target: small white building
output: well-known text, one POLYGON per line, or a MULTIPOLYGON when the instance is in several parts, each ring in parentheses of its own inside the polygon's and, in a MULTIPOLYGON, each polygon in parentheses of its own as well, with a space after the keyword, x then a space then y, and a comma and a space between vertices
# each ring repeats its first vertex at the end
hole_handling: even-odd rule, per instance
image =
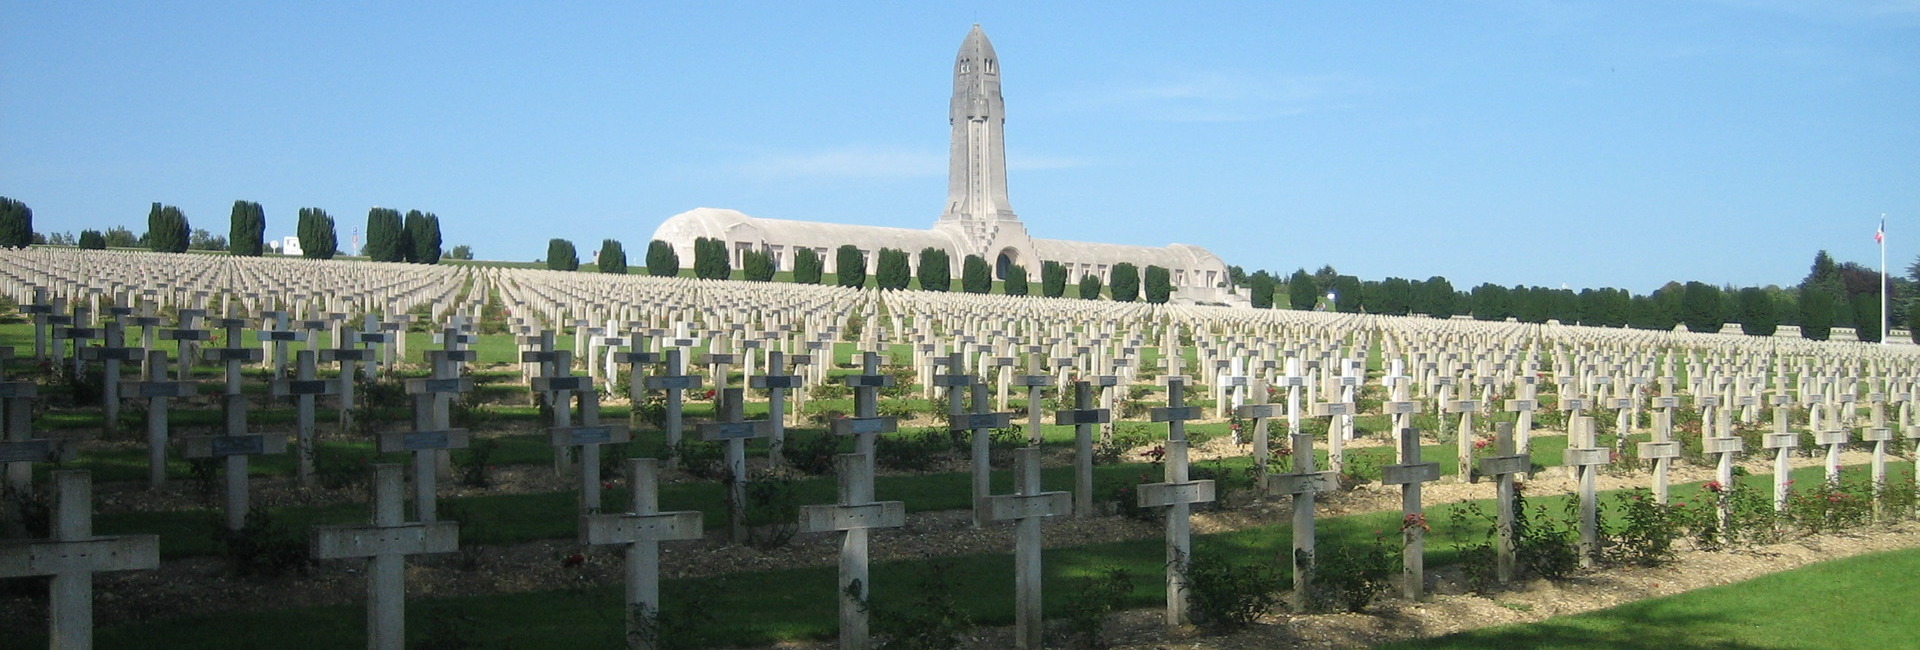
POLYGON ((296 256, 300 256, 304 254, 298 236, 286 236, 281 239, 278 248, 282 255, 296 256))

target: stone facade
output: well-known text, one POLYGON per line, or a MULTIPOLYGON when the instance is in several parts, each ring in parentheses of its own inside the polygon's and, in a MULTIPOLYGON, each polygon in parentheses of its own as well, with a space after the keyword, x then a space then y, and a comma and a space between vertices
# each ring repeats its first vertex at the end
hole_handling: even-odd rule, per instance
POLYGON ((1040 282, 1044 260, 1065 265, 1070 284, 1089 274, 1109 283, 1114 264, 1132 262, 1144 272, 1149 265, 1168 268, 1178 302, 1238 302, 1225 290, 1228 280, 1225 262, 1202 247, 1177 244, 1159 248, 1032 238, 1011 207, 1007 192, 1004 138, 1005 111, 997 55, 977 24, 964 39, 953 68, 954 87, 950 110, 951 123, 949 193, 945 207, 932 229, 922 230, 755 218, 733 210, 699 208, 671 217, 659 226, 652 238, 672 244, 684 265, 691 265, 694 239, 704 237, 725 240, 734 269, 740 267, 743 253, 759 250, 769 253, 779 269, 790 270, 797 250, 811 247, 821 256, 827 272, 835 272, 836 249, 850 243, 864 252, 870 272, 881 247, 905 251, 917 270, 919 252, 930 247, 946 250, 956 278, 966 255, 977 255, 994 264, 996 277, 1003 277, 1008 265, 1022 265, 1033 283, 1040 282))

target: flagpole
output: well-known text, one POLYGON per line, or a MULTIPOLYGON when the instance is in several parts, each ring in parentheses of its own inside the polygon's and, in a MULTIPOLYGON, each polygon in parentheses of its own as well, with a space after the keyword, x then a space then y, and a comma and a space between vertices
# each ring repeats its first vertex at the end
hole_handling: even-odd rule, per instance
POLYGON ((1878 237, 1880 249, 1881 284, 1879 288, 1880 306, 1880 327, 1881 345, 1889 344, 1891 337, 1889 325, 1888 306, 1888 289, 1886 267, 1886 251, 1884 227, 1885 223, 1885 214, 1883 212, 1878 237))

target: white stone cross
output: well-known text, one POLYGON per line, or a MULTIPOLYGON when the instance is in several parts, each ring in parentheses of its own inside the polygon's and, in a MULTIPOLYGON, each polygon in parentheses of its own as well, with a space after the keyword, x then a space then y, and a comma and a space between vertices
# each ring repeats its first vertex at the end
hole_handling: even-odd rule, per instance
POLYGON ((91 361, 102 361, 104 368, 102 387, 102 401, 104 408, 103 430, 112 431, 118 428, 118 417, 121 404, 121 370, 124 363, 141 361, 146 351, 141 348, 124 346, 124 329, 116 319, 108 322, 104 328, 102 346, 84 348, 78 351, 81 358, 91 361))
POLYGON ((1040 479, 1040 448, 1027 447, 1015 450, 1015 494, 990 496, 982 501, 981 506, 993 521, 1016 520, 1015 546, 1016 616, 1015 647, 1036 650, 1044 647, 1042 547, 1041 519, 1068 514, 1072 511, 1069 494, 1065 492, 1043 492, 1040 479))
POLYGON ((975 383, 970 387, 973 411, 962 415, 950 422, 950 431, 970 431, 972 482, 976 526, 983 526, 988 520, 986 511, 981 507, 983 500, 990 494, 991 452, 991 430, 1010 426, 1012 412, 990 412, 988 386, 983 383, 975 383))
POLYGON ((1422 462, 1419 430, 1414 428, 1399 429, 1398 451, 1399 463, 1382 467, 1382 485, 1401 485, 1402 495, 1403 572, 1402 593, 1405 598, 1416 600, 1420 599, 1424 586, 1424 544, 1425 522, 1422 506, 1422 484, 1440 479, 1438 463, 1422 462))
POLYGON ((863 457, 868 464, 866 473, 873 474, 874 441, 877 434, 897 431, 897 419, 893 417, 878 417, 878 394, 880 389, 893 386, 895 382, 893 376, 879 372, 879 354, 871 350, 861 353, 862 374, 841 376, 842 381, 854 391, 855 411, 854 417, 836 419, 831 424, 831 432, 836 436, 855 436, 855 454, 863 457))
POLYGON ((50 648, 83 650, 92 646, 93 574, 97 572, 153 569, 159 566, 158 537, 153 535, 97 536, 93 534, 90 473, 82 470, 60 470, 52 473, 53 508, 50 539, 0 541, 0 578, 35 576, 52 576, 49 592, 50 648))
POLYGON ((1076 399, 1074 409, 1055 411, 1055 425, 1074 425, 1076 439, 1074 501, 1076 517, 1089 517, 1095 514, 1093 506, 1092 433, 1093 425, 1109 422, 1111 418, 1111 409, 1094 408, 1091 392, 1092 382, 1082 380, 1074 383, 1076 399))
POLYGON ((374 468, 372 487, 373 510, 369 526, 343 525, 313 527, 310 552, 317 559, 366 558, 368 580, 367 603, 368 646, 372 650, 400 650, 405 647, 405 557, 409 555, 452 552, 458 549, 459 525, 454 522, 404 522, 403 469, 399 464, 376 464, 374 468))
POLYGON ((1266 476, 1265 490, 1271 495, 1289 495, 1293 496, 1292 541, 1292 562, 1294 579, 1293 600, 1292 604, 1296 611, 1303 611, 1309 606, 1315 547, 1315 493, 1338 490, 1337 472, 1315 470, 1316 463, 1313 451, 1313 435, 1293 428, 1291 456, 1294 472, 1266 476))
POLYGON ((1672 379, 1663 377, 1660 381, 1663 394, 1652 398, 1651 405, 1658 410, 1651 441, 1639 444, 1639 458, 1653 461, 1652 492, 1655 502, 1664 505, 1669 501, 1669 473, 1673 459, 1681 457, 1681 445, 1672 438, 1674 417, 1679 405, 1679 398, 1672 395, 1672 379))
POLYGON ((244 525, 250 508, 249 491, 249 457, 255 455, 280 454, 287 451, 287 437, 283 434, 252 434, 247 431, 247 402, 244 396, 226 395, 225 434, 212 436, 192 436, 184 438, 186 458, 224 458, 224 469, 226 524, 229 530, 240 530, 244 525))
POLYGON ((840 572, 837 592, 840 605, 840 647, 851 650, 865 649, 869 644, 867 609, 870 593, 868 538, 869 529, 904 526, 905 507, 902 501, 875 502, 870 461, 859 454, 841 454, 836 457, 836 468, 839 475, 839 502, 835 505, 808 505, 801 508, 800 527, 803 532, 841 532, 840 572))
POLYGON ((1788 430, 1788 417, 1792 402, 1791 397, 1783 391, 1773 395, 1772 402, 1774 417, 1774 431, 1764 437, 1764 448, 1774 450, 1775 454, 1774 475, 1774 505, 1776 512, 1785 512, 1790 494, 1791 468, 1790 454, 1799 444, 1799 435, 1788 430))
POLYGON ((786 358, 783 352, 775 350, 768 353, 767 374, 748 376, 749 388, 768 390, 769 398, 769 411, 768 420, 770 424, 769 464, 778 467, 784 462, 783 453, 785 434, 785 405, 787 391, 802 387, 801 376, 792 374, 780 374, 786 369, 786 358))
POLYGON ((406 380, 406 391, 416 397, 413 432, 382 432, 377 440, 380 453, 410 453, 412 458, 415 516, 416 521, 429 522, 437 520, 437 494, 438 456, 448 450, 467 448, 472 437, 467 430, 451 428, 450 422, 442 420, 433 398, 442 395, 452 395, 473 390, 472 379, 455 375, 448 357, 473 355, 471 350, 456 351, 430 351, 428 356, 436 356, 433 374, 428 378, 406 380))
POLYGON ((1482 402, 1475 400, 1456 400, 1445 402, 1443 412, 1459 414, 1456 438, 1457 458, 1457 473, 1456 478, 1462 482, 1470 482, 1474 480, 1472 451, 1475 440, 1473 422, 1473 416, 1480 409, 1482 402))
POLYGON ((1255 377, 1252 386, 1251 403, 1238 406, 1234 412, 1237 417, 1252 420, 1253 466, 1256 484, 1263 481, 1269 470, 1270 446, 1269 420, 1283 415, 1282 405, 1268 403, 1268 383, 1262 377, 1255 377))
POLYGON ((599 513, 601 506, 601 479, 600 472, 602 445, 623 445, 632 439, 628 427, 622 424, 605 424, 600 421, 599 406, 599 394, 589 378, 576 378, 584 380, 575 393, 580 401, 581 423, 575 426, 549 428, 549 444, 560 449, 577 449, 579 459, 580 509, 583 514, 599 513))
POLYGON ((1027 359, 1026 374, 1014 378, 1014 383, 1026 388, 1027 396, 1026 408, 1028 423, 1028 439, 1030 445, 1039 445, 1043 438, 1042 401, 1041 392, 1046 388, 1052 386, 1053 381, 1051 376, 1041 372, 1042 352, 1029 352, 1027 359))
MULTIPOLYGON (((317 379, 315 366, 316 352, 311 350, 296 351, 296 373, 294 379, 275 378, 270 383, 270 392, 275 397, 286 397, 291 396, 296 398, 298 476, 303 484, 310 484, 314 479, 314 446, 317 433, 315 396, 336 395, 341 391, 341 382, 317 379)), ((237 383, 229 378, 227 398, 232 401, 238 396, 237 383)), ((229 369, 235 368, 235 362, 230 360, 229 369)))
POLYGON ((1531 462, 1530 454, 1516 451, 1513 423, 1496 423, 1495 454, 1482 458, 1478 469, 1481 475, 1494 477, 1496 481, 1496 576, 1499 581, 1506 582, 1513 580, 1516 565, 1515 560, 1515 475, 1530 472, 1531 462))
POLYGON ((1188 622, 1187 593, 1188 589, 1183 572, 1177 569, 1191 560, 1191 504, 1212 502, 1215 498, 1216 488, 1213 480, 1190 480, 1188 473, 1188 445, 1184 430, 1185 421, 1201 417, 1199 406, 1183 406, 1185 385, 1183 379, 1175 377, 1168 382, 1168 406, 1152 409, 1151 421, 1169 423, 1169 436, 1164 448, 1164 479, 1162 483, 1140 485, 1137 491, 1138 505, 1143 508, 1166 506, 1167 594, 1166 620, 1169 625, 1178 626, 1188 622))
MULTIPOLYGON (((678 450, 684 429, 683 418, 684 391, 703 387, 701 377, 687 373, 682 349, 665 350, 664 355, 667 375, 647 377, 645 384, 648 389, 666 390, 664 422, 668 448, 678 450)), ((677 457, 672 462, 677 463, 677 457)))
POLYGON ((1611 449, 1597 446, 1591 416, 1580 416, 1569 419, 1569 442, 1563 454, 1564 465, 1574 469, 1578 483, 1579 498, 1578 513, 1580 536, 1579 554, 1581 568, 1592 568, 1597 560, 1598 546, 1598 522, 1597 479, 1599 468, 1610 463, 1611 449))
POLYGON ((660 463, 657 459, 641 458, 627 460, 627 475, 631 498, 630 512, 581 515, 579 543, 591 545, 624 544, 625 572, 625 616, 629 638, 645 623, 646 618, 657 617, 660 611, 660 542, 701 539, 704 533, 703 514, 697 511, 679 511, 663 512, 658 509, 658 475, 660 463))
POLYGON ((702 424, 701 429, 702 439, 708 441, 725 441, 724 462, 729 476, 727 497, 730 539, 736 543, 745 542, 747 534, 745 520, 747 472, 745 458, 745 444, 747 440, 767 437, 770 433, 770 423, 765 420, 745 421, 743 413, 743 388, 721 388, 721 404, 725 406, 724 421, 702 424))

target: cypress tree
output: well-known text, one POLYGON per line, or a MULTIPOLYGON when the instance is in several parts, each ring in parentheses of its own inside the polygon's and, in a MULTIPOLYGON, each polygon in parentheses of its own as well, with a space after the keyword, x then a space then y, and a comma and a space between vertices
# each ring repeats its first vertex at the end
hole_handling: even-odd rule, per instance
POLYGON ((337 234, 334 219, 323 210, 318 208, 302 208, 298 211, 297 234, 302 250, 302 257, 310 259, 331 259, 337 253, 338 247, 337 234))
POLYGON ((1312 310, 1321 294, 1313 276, 1302 268, 1295 271, 1289 278, 1287 284, 1290 308, 1296 310, 1312 310))
POLYGON ((1722 291, 1717 287, 1696 281, 1690 281, 1684 286, 1682 298, 1682 321, 1690 332, 1705 333, 1718 333, 1723 327, 1726 319, 1722 303, 1722 291))
POLYGON ((1131 262, 1121 262, 1114 265, 1109 283, 1109 292, 1113 300, 1121 302, 1134 302, 1139 298, 1140 278, 1138 267, 1131 262))
POLYGON ((1008 266, 1003 283, 1003 291, 1006 295, 1015 296, 1027 296, 1030 290, 1027 271, 1024 267, 1018 264, 1013 264, 1008 266))
POLYGON ((1858 341, 1878 344, 1882 340, 1880 307, 1878 294, 1862 292, 1853 295, 1851 301, 1852 320, 1858 341))
POLYGON ((763 251, 750 250, 743 254, 742 264, 743 278, 749 281, 764 282, 771 281, 777 270, 774 264, 771 254, 763 251))
POLYGON ((921 251, 919 261, 918 276, 921 290, 948 292, 951 287, 951 270, 949 257, 946 250, 929 246, 921 251))
POLYGON ((838 287, 864 288, 866 280, 866 270, 864 254, 859 248, 851 244, 846 244, 839 247, 836 251, 836 271, 838 287))
POLYGON ((1771 337, 1777 330, 1778 321, 1773 300, 1764 289, 1749 286, 1738 293, 1739 307, 1739 316, 1743 332, 1748 335, 1754 336, 1771 337))
POLYGON ((905 251, 889 248, 881 248, 877 255, 875 283, 880 289, 905 289, 913 280, 909 269, 910 265, 908 255, 905 251))
POLYGON ((818 252, 811 248, 802 247, 796 250, 793 273, 794 282, 802 284, 812 284, 816 285, 821 283, 823 272, 823 262, 818 252))
POLYGON ((77 241, 77 245, 78 249, 103 250, 107 247, 104 236, 100 231, 94 230, 82 230, 79 234, 77 241))
POLYGON ((604 239, 600 249, 596 265, 599 272, 624 275, 628 273, 628 261, 622 245, 619 241, 612 239, 604 239))
POLYGON ((1259 309, 1269 309, 1273 307, 1274 295, 1276 283, 1272 275, 1261 269, 1250 276, 1249 283, 1250 299, 1253 307, 1259 309))
POLYGON ((437 264, 442 254, 441 249, 442 243, 438 219, 434 214, 414 210, 408 212, 404 225, 404 241, 406 261, 424 264, 437 264))
POLYGON ((962 290, 967 293, 984 294, 991 292, 992 280, 992 267, 980 255, 969 255, 964 258, 962 272, 962 290))
POLYGON ((576 249, 573 243, 565 239, 555 238, 550 240, 546 261, 548 270, 575 271, 580 267, 576 249))
POLYGON ((229 238, 229 254, 236 256, 259 256, 263 255, 264 211, 259 203, 240 200, 236 200, 232 208, 229 238))
POLYGON ((175 206, 164 206, 157 202, 152 204, 148 218, 147 245, 151 251, 180 253, 188 250, 190 227, 189 222, 183 213, 175 206))
POLYGON ((23 202, 6 197, 0 197, 0 247, 17 248, 25 248, 33 243, 32 209, 23 202))
POLYGON ((680 263, 677 254, 670 243, 656 239, 650 242, 646 262, 649 275, 657 277, 670 277, 679 275, 680 263))
POLYGON ((1102 281, 1097 275, 1087 274, 1080 279, 1078 286, 1078 294, 1081 299, 1088 300, 1097 300, 1100 296, 1102 288, 1102 281))
POLYGON ((1042 265, 1042 295, 1051 298, 1058 298, 1065 295, 1067 280, 1067 272, 1064 265, 1055 261, 1044 261, 1042 265))
POLYGON ((397 262, 404 261, 405 255, 402 248, 403 226, 402 216, 397 209, 375 207, 369 210, 366 228, 366 243, 362 252, 369 260, 377 262, 397 262))
POLYGON ((1162 266, 1150 265, 1145 269, 1143 278, 1144 290, 1144 296, 1147 302, 1155 304, 1165 304, 1170 298, 1172 291, 1170 271, 1162 266))

